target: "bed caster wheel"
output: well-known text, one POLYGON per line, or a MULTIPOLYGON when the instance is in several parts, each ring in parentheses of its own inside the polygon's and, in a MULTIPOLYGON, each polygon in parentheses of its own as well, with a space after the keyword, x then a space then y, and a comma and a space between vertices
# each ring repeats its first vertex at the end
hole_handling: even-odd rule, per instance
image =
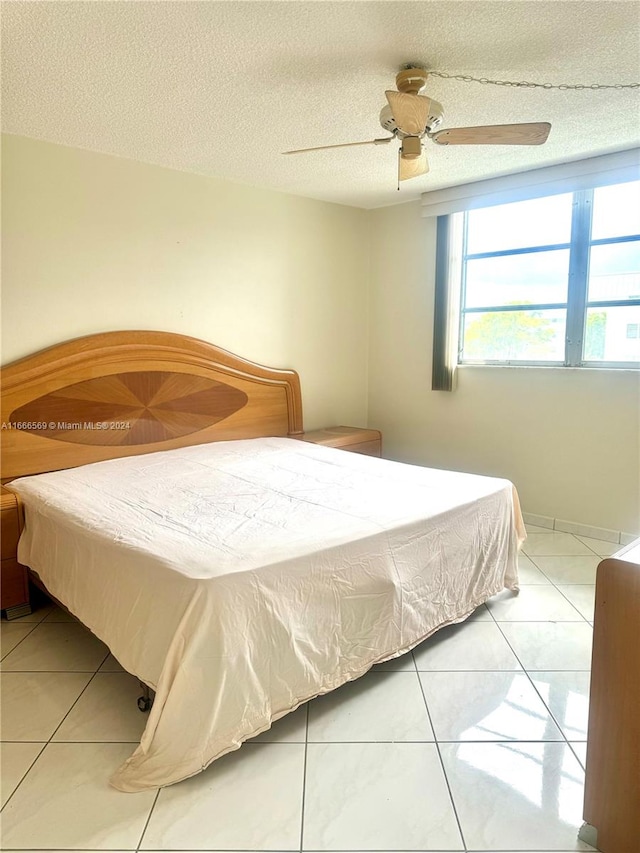
POLYGON ((151 707, 152 701, 150 697, 140 696, 137 701, 137 704, 140 711, 144 713, 149 711, 151 707))

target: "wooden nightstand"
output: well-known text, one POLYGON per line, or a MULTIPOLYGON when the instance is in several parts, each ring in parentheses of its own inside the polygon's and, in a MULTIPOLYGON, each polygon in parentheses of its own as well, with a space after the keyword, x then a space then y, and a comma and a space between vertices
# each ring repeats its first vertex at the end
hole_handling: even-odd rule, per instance
POLYGON ((344 426, 337 426, 304 433, 298 437, 304 441, 323 445, 377 457, 381 457, 381 432, 374 429, 366 429, 344 426))
POLYGON ((17 618, 31 613, 28 582, 26 568, 17 562, 17 545, 22 526, 22 520, 16 496, 3 487, 0 491, 0 518, 1 522, 0 535, 1 558, 0 573, 0 609, 5 610, 7 619, 17 618))

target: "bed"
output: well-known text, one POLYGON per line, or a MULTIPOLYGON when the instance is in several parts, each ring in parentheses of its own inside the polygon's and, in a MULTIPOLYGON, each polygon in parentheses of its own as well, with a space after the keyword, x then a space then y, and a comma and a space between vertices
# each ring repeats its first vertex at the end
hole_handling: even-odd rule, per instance
POLYGON ((9 365, 2 373, 2 421, 16 426, 4 432, 1 476, 24 506, 25 526, 17 554, 38 581, 109 647, 121 664, 157 693, 140 745, 110 781, 121 791, 137 791, 175 783, 196 773, 310 699, 361 676, 375 664, 404 653, 444 625, 463 620, 485 600, 505 587, 517 590, 517 552, 525 533, 514 487, 506 480, 404 465, 298 441, 303 432, 300 385, 296 372, 264 368, 198 340, 161 332, 113 332, 68 342, 9 365))

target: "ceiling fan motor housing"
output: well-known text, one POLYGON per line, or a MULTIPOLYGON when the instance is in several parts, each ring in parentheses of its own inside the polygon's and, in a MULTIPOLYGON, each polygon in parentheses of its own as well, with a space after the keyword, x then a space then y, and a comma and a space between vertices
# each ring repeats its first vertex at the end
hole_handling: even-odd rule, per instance
MULTIPOLYGON (((423 133, 431 132, 443 122, 444 112, 442 105, 433 99, 429 99, 430 103, 429 112, 423 133)), ((391 107, 387 104, 382 109, 380 113, 380 124, 387 131, 396 135, 401 139, 408 135, 400 130, 392 114, 391 107)))

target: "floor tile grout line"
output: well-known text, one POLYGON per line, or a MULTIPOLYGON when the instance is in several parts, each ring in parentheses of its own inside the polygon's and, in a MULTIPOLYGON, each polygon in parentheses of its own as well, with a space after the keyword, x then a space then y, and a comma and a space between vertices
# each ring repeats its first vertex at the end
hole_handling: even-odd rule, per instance
POLYGON ((303 766, 302 785, 301 818, 299 851, 302 853, 304 842, 304 827, 305 811, 306 787, 308 742, 310 702, 307 702, 306 708, 305 736, 303 766))
MULTIPOLYGON (((521 661, 515 650, 509 641, 509 639, 500 626, 500 624, 494 616, 493 619, 504 639, 506 643, 512 651, 514 656, 522 668, 522 670, 527 676, 531 685, 540 698, 544 706, 549 711, 549 715, 556 725, 567 745, 572 752, 571 745, 562 728, 558 722, 539 691, 537 689, 529 672, 584 672, 587 670, 538 670, 536 669, 528 670, 521 661)), ((539 571, 543 570, 534 562, 534 564, 539 571)), ((551 579, 548 580, 555 588, 555 585, 551 579)), ((591 674, 591 668, 587 671, 591 674)), ((580 758, 578 762, 582 768, 580 762, 580 758)), ((487 608, 492 615, 491 610, 487 608)))
MULTIPOLYGON (((551 578, 539 564, 535 562, 535 557, 529 557, 534 566, 545 578, 551 585, 557 588, 559 584, 551 578)), ((592 584, 586 584, 566 583, 561 585, 595 585, 595 578, 592 584)), ((538 555, 541 556, 557 556, 562 557, 565 555, 538 555)), ((579 555, 573 555, 576 556, 581 556, 579 555)))
MULTIPOLYGON (((358 740, 308 740, 309 744, 317 745, 330 744, 338 745, 347 744, 357 744, 396 743, 409 744, 432 743, 498 743, 516 741, 524 739, 506 736, 502 737, 468 739, 464 738, 454 739, 441 738, 427 739, 421 739, 385 738, 373 740, 366 739, 358 740)), ((129 745, 134 746, 138 745, 138 741, 106 741, 54 741, 53 745, 71 746, 80 744, 85 745, 129 745)), ((253 744, 248 740, 245 745, 249 747, 280 746, 304 746, 303 741, 276 741, 253 744)), ((43 748, 50 742, 38 741, 3 741, 2 745, 42 744, 43 748)), ((565 739, 577 742, 585 742, 588 738, 577 736, 565 739)), ((532 737, 525 740, 533 742, 545 742, 550 739, 532 737)), ((521 672, 512 674, 525 674, 521 672)))
MULTIPOLYGON (((90 674, 92 675, 97 674, 97 670, 90 669, 76 670, 65 669, 61 670, 55 669, 21 670, 14 670, 0 669, 0 673, 5 674, 14 674, 23 673, 27 674, 50 673, 55 673, 76 674, 80 675, 85 674, 90 674)), ((104 672, 112 672, 108 670, 104 672)))
MULTIPOLYGON (((543 697, 537 689, 532 679, 529 671, 523 664, 510 642, 508 638, 502 630, 499 623, 496 622, 499 630, 512 651, 514 655, 522 667, 532 687, 543 703, 544 707, 547 708, 550 717, 558 729, 566 745, 571 749, 568 739, 552 712, 545 702, 543 697)), ((548 671, 546 670, 531 670, 531 672, 542 671, 548 671)))
POLYGON ((574 743, 583 743, 587 744, 587 740, 581 741, 583 740, 575 740, 571 741, 567 740, 568 745, 579 764, 582 768, 586 774, 586 768, 573 746, 574 743))
MULTIPOLYGON (((140 740, 132 741, 117 739, 119 740, 62 740, 54 741, 51 743, 58 744, 124 744, 139 745, 140 740)), ((0 740, 0 744, 29 744, 42 743, 43 747, 48 745, 52 741, 34 740, 17 740, 0 740)))
MULTIPOLYGON (((0 811, 4 811, 4 809, 14 796, 44 751, 52 742, 53 738, 81 697, 85 692, 94 679, 101 667, 107 659, 109 651, 99 664, 93 674, 67 711, 60 722, 55 728, 34 761, 14 789, 0 811)), ((102 743, 102 741, 97 741, 94 743, 102 743)))
MULTIPOLYGON (((571 744, 569 738, 565 733, 563 728, 560 724, 550 708, 548 708, 550 715, 563 735, 566 743, 580 765, 584 769, 581 761, 571 744)), ((557 583, 547 576, 543 569, 537 564, 533 558, 529 557, 540 572, 548 579, 550 583, 560 594, 564 596, 569 603, 577 610, 575 606, 564 594, 557 583)), ((541 693, 537 690, 536 686, 531 677, 530 672, 542 671, 549 672, 556 670, 532 670, 530 671, 525 669, 531 683, 545 705, 546 708, 547 706, 541 693)), ((591 669, 587 670, 563 670, 567 672, 586 672, 591 673, 591 669)), ((580 613, 584 621, 591 626, 591 624, 587 618, 581 613, 580 613)), ((595 587, 595 583, 593 584, 584 584, 586 585, 595 587)), ((564 584, 567 585, 582 585, 580 584, 564 584)), ((599 555, 597 555, 601 561, 603 558, 599 555)), ((509 642, 503 632, 502 632, 507 642, 509 642)), ((586 737, 584 741, 575 741, 578 742, 586 742, 586 737)), ((589 547, 586 543, 582 543, 588 547, 589 547)), ((555 555, 547 555, 551 557, 555 555)), ((560 557, 564 555, 556 555, 560 557)))
MULTIPOLYGON (((2 665, 18 648, 26 639, 32 635, 37 628, 45 624, 49 625, 66 626, 73 624, 81 626, 84 630, 88 631, 96 639, 104 645, 98 638, 77 620, 70 621, 55 621, 47 622, 46 616, 38 622, 28 623, 19 623, 16 619, 16 624, 33 624, 33 628, 5 655, 0 660, 0 672, 40 672, 44 671, 51 672, 95 672, 91 669, 83 670, 4 670, 2 665)), ((11 620, 7 620, 7 624, 11 624, 11 620)), ((102 666, 106 658, 99 665, 102 666)))
MULTIPOLYGON (((565 599, 579 614, 583 619, 585 621, 589 621, 573 602, 572 602, 558 586, 556 586, 557 591, 562 595, 565 599)), ((584 585, 587 586, 594 586, 594 590, 596 585, 584 585)), ((572 586, 580 586, 575 584, 572 586)))
POLYGON ((568 737, 563 728, 550 707, 546 703, 541 693, 537 688, 529 672, 527 671, 527 675, 534 689, 547 709, 549 714, 549 715, 560 732, 566 744, 571 750, 571 745, 568 737))
POLYGON ((9 624, 7 625, 16 624, 32 624, 33 626, 21 640, 4 655, 0 659, 0 663, 6 659, 10 655, 26 640, 41 623, 42 622, 28 623, 19 623, 18 621, 14 622, 13 620, 3 620, 2 624, 9 624))
MULTIPOLYGON (((454 674, 459 673, 492 672, 516 673, 522 670, 517 668, 510 669, 486 668, 447 669, 416 669, 418 674, 445 673, 454 674)), ((63 673, 76 675, 91 674, 92 676, 106 674, 99 671, 93 673, 89 671, 72 671, 64 670, 60 671, 46 670, 40 670, 36 671, 12 671, 2 672, 2 674, 10 675, 19 674, 28 674, 63 673)), ((538 667, 529 671, 536 672, 590 672, 590 669, 585 668, 559 669, 538 667)), ((411 675, 415 674, 413 670, 388 670, 390 671, 367 673, 374 677, 391 673, 398 675, 411 675)), ((0 738, 0 742, 11 743, 28 742, 32 743, 47 742, 40 739, 22 739, 18 740, 9 738, 0 738)), ((114 741, 93 741, 89 740, 81 741, 68 741, 71 742, 138 742, 138 740, 134 741, 124 741, 120 740, 114 741)), ((496 623, 505 625, 522 624, 531 624, 531 619, 526 622, 510 623, 496 623)), ((556 623, 559 624, 581 624, 577 622, 556 623)), ((264 743, 281 742, 279 741, 270 741, 265 740, 264 743)), ((303 743, 305 741, 300 740, 291 742, 303 743)), ((93 681, 92 677, 87 686, 93 681)), ((127 673, 116 673, 119 674, 129 674, 127 673)), ((532 624, 540 624, 536 622, 532 624)))
POLYGON ((434 738, 434 742, 447 789, 462 842, 464 851, 468 850, 465 839, 453 794, 444 763, 432 719, 423 685, 420 677, 420 673, 416 670, 419 684, 431 730, 434 738))
MULTIPOLYGON (((334 740, 328 741, 310 740, 309 744, 315 745, 376 744, 382 743, 387 744, 399 744, 470 743, 502 743, 519 742, 543 743, 549 741, 539 738, 506 738, 476 739, 437 739, 429 740, 423 739, 401 740, 397 738, 370 740, 334 740)), ((138 743, 133 741, 55 741, 54 745, 60 744, 65 746, 78 744, 101 745, 126 745, 138 743)), ((304 746, 303 741, 277 741, 253 744, 250 740, 242 745, 250 747, 281 746, 304 746)), ((43 741, 4 741, 3 744, 42 744, 43 748, 49 744, 43 741)), ((575 737, 570 740, 580 743, 586 742, 586 738, 575 737)))
MULTIPOLYGON (((86 848, 82 849, 88 853, 140 853, 140 851, 122 848, 86 848)), ((232 853, 282 853, 274 848, 263 849, 258 851, 247 848, 238 848, 232 853)), ((405 848, 401 848, 393 853, 443 853, 442 851, 418 850, 405 848)), ((224 851, 228 853, 225 848, 200 848, 189 853, 220 853, 224 851)), ((348 853, 381 853, 380 849, 371 849, 359 848, 349 850, 348 853)), ((34 853, 57 853, 57 848, 29 848, 34 853)), ((556 848, 552 850, 547 850, 543 853, 579 853, 579 851, 556 848)), ((465 853, 487 853, 486 848, 467 848, 465 853)), ((531 848, 511 848, 512 853, 531 853, 531 848)), ((184 850, 171 849, 167 850, 153 851, 153 853, 185 853, 184 850)), ((333 853, 328 851, 317 848, 312 848, 304 853, 333 853)), ((23 850, 13 848, 5 849, 4 853, 24 853, 23 850)), ((444 853, 463 853, 459 848, 458 850, 446 851, 444 853)))
POLYGON ((546 624, 550 623, 559 624, 580 624, 584 621, 588 621, 582 614, 578 614, 578 618, 568 620, 568 619, 547 618, 547 619, 538 618, 536 619, 532 618, 522 619, 496 619, 497 624, 516 624, 529 623, 546 624))
MULTIPOLYGON (((333 745, 340 746, 344 745, 377 744, 401 744, 405 745, 410 744, 416 745, 421 744, 435 744, 444 743, 448 744, 493 743, 512 743, 516 742, 529 743, 542 743, 559 742, 566 739, 563 734, 561 738, 550 739, 536 738, 513 738, 505 737, 501 738, 479 739, 458 739, 436 738, 434 734, 434 740, 402 740, 397 738, 393 739, 362 740, 326 741, 308 741, 313 745, 333 745)), ((576 742, 587 742, 576 738, 576 742)), ((275 745, 285 745, 283 744, 272 744, 275 745)))
MULTIPOLYGON (((566 532, 564 535, 569 535, 575 538, 592 553, 590 554, 539 554, 534 556, 588 556, 595 555, 601 561, 608 558, 606 555, 599 554, 590 546, 579 538, 579 535, 566 532)), ((528 554, 523 545, 522 552, 531 559, 534 555, 528 554)), ((609 540, 600 540, 604 542, 609 540)), ((620 544, 618 543, 610 543, 613 544, 620 544)), ((554 532, 560 532, 559 530, 554 532)), ((544 535, 543 533, 538 535, 544 535)))
MULTIPOLYGON (((549 582, 574 608, 577 611, 584 621, 590 624, 590 622, 564 594, 559 588, 559 585, 549 577, 544 571, 535 561, 532 557, 528 558, 533 562, 535 567, 546 577, 549 582)), ((572 585, 581 586, 579 585, 595 586, 595 580, 593 584, 563 584, 566 585, 572 585)), ((544 555, 547 556, 564 556, 562 555, 544 555)))
POLYGON ((137 853, 141 850, 141 847, 153 813, 159 797, 162 788, 158 788, 152 804, 140 837, 140 839, 135 849, 137 853))
POLYGON ((0 813, 4 810, 24 780, 40 757, 48 744, 44 742, 41 741, 37 742, 29 742, 32 743, 40 743, 43 745, 32 761, 7 799, 0 809, 0 813))
MULTIPOLYGON (((457 669, 453 670, 449 669, 443 670, 418 670, 418 673, 432 674, 433 673, 447 673, 451 674, 462 673, 472 673, 476 672, 481 673, 493 672, 506 673, 518 673, 525 671, 523 666, 521 669, 483 669, 457 669)), ((537 668, 529 671, 536 672, 588 672, 591 670, 583 669, 544 669, 537 668)), ((526 624, 524 623, 501 623, 504 624, 526 624)), ((564 623, 567 624, 580 624, 578 623, 564 623)))
MULTIPOLYGON (((597 553, 594 548, 581 540, 579 534, 570 534, 576 537, 579 541, 593 552, 601 560, 609 558, 597 553)), ((619 542, 617 543, 609 543, 612 544, 620 544, 619 542)), ((609 541, 607 540, 598 540, 601 541, 609 541)), ((584 537, 587 538, 594 538, 592 537, 584 537)), ((620 550, 619 548, 615 550, 620 550)))
POLYGON ((73 709, 87 690, 97 675, 101 666, 103 665, 107 658, 109 653, 107 654, 100 663, 87 683, 70 707, 50 737, 48 743, 50 743, 57 732, 63 724, 73 709))
POLYGON ((89 669, 33 669, 29 670, 23 669, 0 669, 0 674, 12 675, 15 674, 41 674, 45 673, 56 674, 87 675, 126 675, 137 680, 136 676, 122 669, 118 670, 100 669, 106 661, 106 658, 100 665, 99 670, 89 669))

